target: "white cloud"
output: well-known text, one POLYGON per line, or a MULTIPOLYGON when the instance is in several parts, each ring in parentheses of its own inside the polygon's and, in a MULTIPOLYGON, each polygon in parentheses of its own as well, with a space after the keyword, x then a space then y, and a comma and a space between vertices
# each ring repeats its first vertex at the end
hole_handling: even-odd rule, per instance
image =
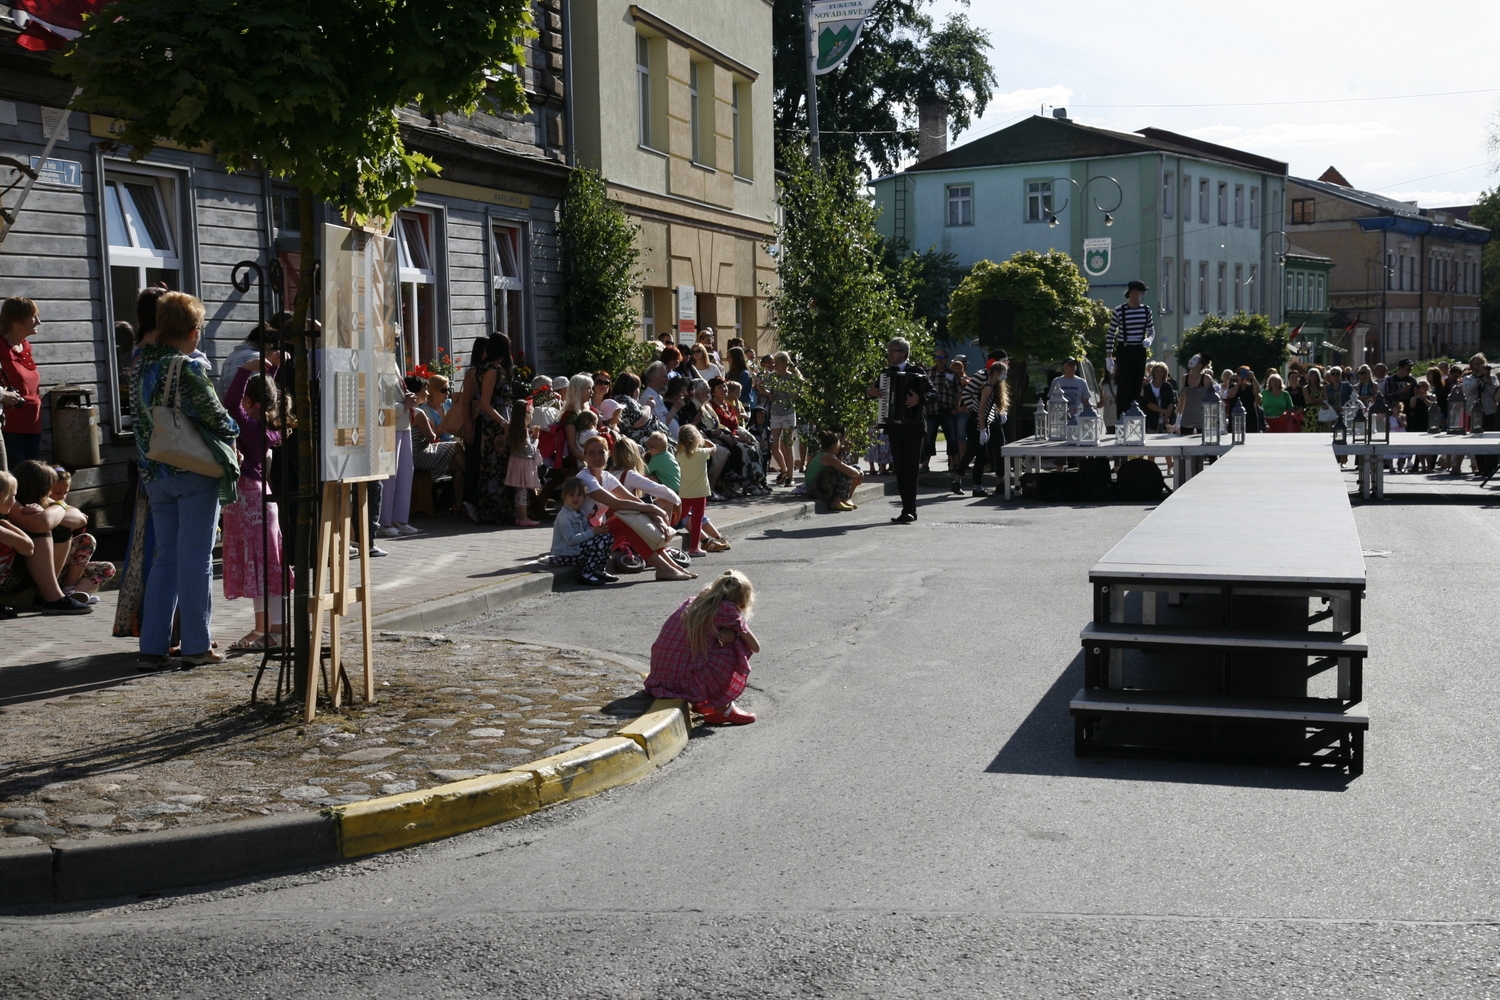
POLYGON ((1382 122, 1364 121, 1355 123, 1335 123, 1313 124, 1278 123, 1250 128, 1227 124, 1219 124, 1191 130, 1187 134, 1208 141, 1245 148, 1262 147, 1323 146, 1353 143, 1400 134, 1397 130, 1382 122))
POLYGON ((1073 94, 1073 89, 1064 85, 1056 84, 1048 87, 1019 89, 1004 93, 994 94, 986 109, 985 119, 995 115, 1009 116, 1022 112, 1035 110, 1039 111, 1042 105, 1066 107, 1073 94))

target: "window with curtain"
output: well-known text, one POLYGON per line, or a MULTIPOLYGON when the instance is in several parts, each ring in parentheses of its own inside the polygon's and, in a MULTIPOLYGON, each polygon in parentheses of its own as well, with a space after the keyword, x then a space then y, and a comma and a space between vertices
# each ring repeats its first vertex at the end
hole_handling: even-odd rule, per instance
POLYGON ((522 350, 525 332, 524 317, 525 260, 522 233, 519 226, 496 224, 492 232, 494 255, 493 275, 494 323, 497 332, 505 333, 511 339, 514 350, 522 350))
POLYGON ((646 37, 637 35, 636 40, 636 70, 637 84, 639 145, 652 148, 651 111, 651 94, 649 41, 646 37))
POLYGON ((438 354, 437 293, 438 276, 435 264, 435 217, 431 212, 407 210, 399 213, 397 229, 398 245, 398 279, 400 286, 400 305, 403 360, 407 369, 436 359, 438 354))

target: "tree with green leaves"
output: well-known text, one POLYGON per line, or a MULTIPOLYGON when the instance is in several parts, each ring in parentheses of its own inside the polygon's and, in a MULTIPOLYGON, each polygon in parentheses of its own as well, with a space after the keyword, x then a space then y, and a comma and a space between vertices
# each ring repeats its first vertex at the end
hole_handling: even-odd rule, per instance
POLYGON ((778 233, 778 291, 773 303, 779 346, 799 357, 799 368, 808 381, 797 411, 816 427, 844 426, 854 449, 863 451, 877 406, 865 393, 869 382, 885 365, 885 345, 898 335, 911 341, 914 360, 931 359, 932 340, 901 301, 882 267, 882 243, 875 229, 876 211, 864 194, 859 170, 845 159, 824 160, 821 170, 812 168, 800 151, 791 155, 782 197, 784 222, 778 233))
POLYGON ((570 178, 559 229, 563 258, 562 316, 565 342, 561 355, 567 371, 623 371, 637 352, 637 303, 641 274, 637 268, 640 252, 635 240, 639 227, 631 223, 622 209, 609 199, 606 184, 597 172, 580 168, 570 178))
POLYGON ((1044 253, 1026 249, 999 263, 985 259, 976 263, 951 296, 948 326, 951 339, 962 344, 981 337, 981 312, 990 300, 1008 300, 1013 303, 1012 339, 1006 348, 1011 357, 1009 378, 1013 408, 1018 408, 1030 401, 1026 392, 1029 359, 1051 362, 1086 353, 1088 340, 1098 324, 1096 302, 1088 297, 1089 286, 1069 254, 1055 249, 1044 253))
POLYGON ((948 340, 947 321, 949 299, 963 272, 956 255, 939 250, 934 244, 925 251, 912 251, 904 239, 885 242, 883 248, 883 267, 897 294, 912 314, 938 342, 948 340))
POLYGON ((1285 323, 1273 327, 1266 315, 1241 312, 1228 317, 1206 316, 1198 326, 1185 332, 1176 354, 1184 362, 1197 354, 1210 361, 1218 368, 1248 366, 1259 380, 1263 380, 1270 369, 1283 369, 1289 357, 1290 325, 1285 323))
MULTIPOLYGON (((947 102, 951 134, 955 137, 985 112, 996 80, 987 54, 990 36, 961 13, 950 14, 939 27, 927 11, 933 0, 878 0, 864 24, 859 44, 841 68, 817 78, 821 150, 825 156, 856 156, 877 173, 888 173, 917 151, 916 115, 919 102, 934 98, 947 102)), ((805 146, 807 127, 806 26, 803 0, 773 0, 773 65, 778 149, 785 145, 805 146)))
MULTIPOLYGON (((525 111, 527 99, 513 67, 525 62, 521 39, 532 32, 527 0, 302 0, 116 0, 85 21, 83 33, 62 55, 56 68, 80 88, 73 107, 120 119, 117 141, 139 160, 164 139, 190 148, 207 145, 229 171, 262 170, 295 183, 299 192, 302 266, 292 330, 306 330, 315 266, 315 202, 329 202, 358 222, 393 220, 399 209, 415 202, 417 179, 439 172, 435 162, 404 147, 397 112, 411 105, 430 115, 452 112, 472 114, 485 99, 497 110, 525 111)), ((316 504, 299 502, 292 551, 299 608, 307 606, 316 504)), ((297 483, 309 490, 316 481, 312 434, 297 433, 297 483)), ((298 411, 312 413, 308 365, 297 364, 294 391, 298 411)), ((307 614, 295 618, 295 648, 306 653, 312 646, 307 614)))
POLYGON ((1469 222, 1488 228, 1495 237, 1481 248, 1481 338, 1486 344, 1500 340, 1500 187, 1482 194, 1470 211, 1469 222))

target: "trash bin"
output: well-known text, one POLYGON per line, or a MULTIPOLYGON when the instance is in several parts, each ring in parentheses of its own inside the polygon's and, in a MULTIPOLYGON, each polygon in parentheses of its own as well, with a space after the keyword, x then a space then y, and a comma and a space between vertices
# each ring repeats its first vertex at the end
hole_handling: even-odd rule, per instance
POLYGON ((53 458, 55 462, 71 469, 99 466, 101 462, 98 423, 98 407, 92 402, 92 390, 81 386, 61 384, 49 390, 48 397, 52 420, 53 458))

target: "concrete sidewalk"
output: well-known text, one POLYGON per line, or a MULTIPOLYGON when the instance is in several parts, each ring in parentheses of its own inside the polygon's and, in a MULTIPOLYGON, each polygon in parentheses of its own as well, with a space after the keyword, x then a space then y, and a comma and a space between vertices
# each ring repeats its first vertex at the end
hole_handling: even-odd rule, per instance
MULTIPOLYGON (((478 526, 457 517, 415 519, 424 534, 378 541, 389 555, 371 561, 376 627, 403 629, 431 627, 481 613, 505 603, 551 590, 551 570, 535 561, 551 547, 551 524, 529 529, 478 526)), ((84 657, 97 663, 102 657, 124 669, 138 647, 136 639, 110 636, 119 591, 103 592, 92 614, 84 616, 43 616, 27 613, 0 624, 0 696, 25 672, 73 668, 84 657)), ((808 498, 781 489, 770 495, 710 505, 709 519, 728 535, 768 522, 811 514, 808 498)), ((221 581, 214 582, 213 634, 221 650, 253 627, 253 611, 250 600, 224 601, 221 581)), ((878 496, 892 477, 879 477, 867 482, 862 497, 878 496)), ((59 683, 55 697, 70 694, 69 683, 59 683)))

